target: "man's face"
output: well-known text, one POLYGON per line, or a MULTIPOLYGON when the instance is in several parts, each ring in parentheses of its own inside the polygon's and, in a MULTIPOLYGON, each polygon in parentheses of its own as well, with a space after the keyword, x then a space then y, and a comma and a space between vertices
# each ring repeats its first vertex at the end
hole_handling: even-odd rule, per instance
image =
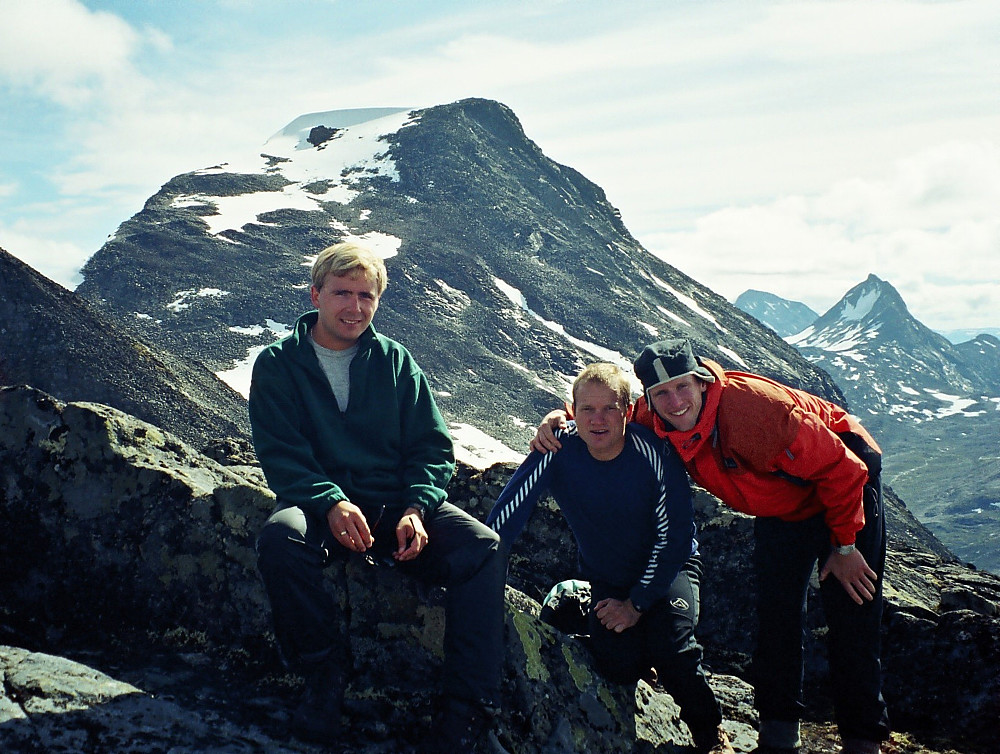
POLYGON ((612 460, 624 449, 627 406, 622 405, 617 394, 610 388, 598 382, 586 382, 577 386, 574 402, 574 412, 579 436, 586 444, 591 455, 598 460, 612 460))
POLYGON ((311 302, 319 312, 319 317, 312 336, 321 346, 335 350, 343 350, 353 346, 371 322, 379 303, 376 283, 361 269, 342 276, 327 274, 321 289, 311 286, 311 302))
POLYGON ((656 386, 647 392, 654 411, 677 431, 689 431, 695 427, 703 404, 703 396, 708 384, 692 375, 686 375, 656 386))

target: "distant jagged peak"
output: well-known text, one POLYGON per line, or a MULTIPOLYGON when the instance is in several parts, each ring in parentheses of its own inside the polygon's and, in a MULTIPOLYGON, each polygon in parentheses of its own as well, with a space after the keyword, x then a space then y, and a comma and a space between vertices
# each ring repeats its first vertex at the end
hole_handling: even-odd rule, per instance
POLYGON ((734 303, 736 307, 749 314, 784 337, 790 336, 801 332, 817 319, 819 315, 808 306, 800 302, 786 299, 771 293, 754 289, 748 289, 739 295, 734 303))
POLYGON ((896 289, 890 283, 870 273, 866 279, 849 290, 834 306, 818 319, 814 326, 818 330, 837 322, 844 324, 864 322, 870 323, 876 320, 893 319, 913 319, 904 301, 896 289))
POLYGON ((889 310, 904 313, 909 316, 906 306, 898 292, 892 285, 873 274, 869 274, 866 280, 850 289, 844 296, 823 318, 825 319, 831 314, 837 319, 843 321, 861 321, 889 310))
POLYGON ((832 351, 852 351, 865 341, 881 340, 885 338, 887 329, 898 336, 901 330, 925 329, 912 317, 899 293, 892 285, 870 273, 866 279, 849 290, 838 302, 806 329, 795 335, 785 338, 786 342, 799 347, 815 347, 832 351))

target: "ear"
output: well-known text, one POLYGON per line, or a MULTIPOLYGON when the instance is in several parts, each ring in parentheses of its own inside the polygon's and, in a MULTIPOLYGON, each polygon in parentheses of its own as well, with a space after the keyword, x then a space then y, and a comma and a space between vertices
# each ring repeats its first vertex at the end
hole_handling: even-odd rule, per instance
POLYGON ((318 299, 320 291, 314 284, 310 288, 310 296, 311 302, 314 308, 318 308, 318 299))

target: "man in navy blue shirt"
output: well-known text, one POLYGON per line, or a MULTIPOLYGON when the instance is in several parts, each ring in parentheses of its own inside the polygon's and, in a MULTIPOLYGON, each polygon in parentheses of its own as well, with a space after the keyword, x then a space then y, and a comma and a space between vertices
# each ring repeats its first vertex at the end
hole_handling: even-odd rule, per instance
POLYGON ((581 576, 591 582, 592 603, 588 618, 590 648, 599 671, 612 682, 634 683, 652 668, 665 689, 673 696, 700 752, 733 752, 721 725, 721 711, 702 667, 702 649, 694 635, 699 613, 701 564, 698 554, 691 493, 683 463, 669 447, 647 429, 626 422, 632 394, 626 374, 613 364, 599 363, 587 366, 572 384, 574 422, 560 432, 560 453, 531 453, 511 478, 485 522, 499 534, 507 551, 525 526, 536 503, 548 492, 557 501, 577 540, 581 576))

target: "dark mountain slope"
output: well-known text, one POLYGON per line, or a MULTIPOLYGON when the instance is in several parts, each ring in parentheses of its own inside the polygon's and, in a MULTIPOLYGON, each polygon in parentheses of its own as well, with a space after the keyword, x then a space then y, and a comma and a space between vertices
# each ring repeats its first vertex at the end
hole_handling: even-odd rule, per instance
POLYGON ((67 401, 89 401, 111 405, 172 432, 199 448, 219 437, 246 437, 249 431, 244 400, 200 364, 147 345, 127 333, 114 319, 98 313, 83 299, 46 278, 0 248, 0 384, 28 384, 67 401))
POLYGON ((728 366, 753 369, 833 398, 843 399, 833 381, 770 331, 714 293, 645 251, 627 230, 601 189, 574 170, 550 161, 525 135, 512 111, 487 100, 466 100, 358 125, 336 126, 336 113, 321 114, 303 126, 297 141, 285 130, 271 140, 253 167, 221 166, 172 178, 86 265, 79 293, 125 316, 140 311, 149 317, 137 322, 150 340, 222 370, 249 356, 308 306, 306 264, 322 247, 347 237, 392 245, 387 261, 391 282, 374 321, 377 329, 404 342, 425 368, 448 420, 474 425, 518 450, 526 448, 528 430, 546 410, 564 400, 567 383, 583 363, 601 358, 626 364, 650 340, 681 335, 695 339, 700 351, 728 366), (270 208, 222 228, 232 199, 267 201, 270 208), (369 155, 361 160, 352 151, 370 142, 369 155))

